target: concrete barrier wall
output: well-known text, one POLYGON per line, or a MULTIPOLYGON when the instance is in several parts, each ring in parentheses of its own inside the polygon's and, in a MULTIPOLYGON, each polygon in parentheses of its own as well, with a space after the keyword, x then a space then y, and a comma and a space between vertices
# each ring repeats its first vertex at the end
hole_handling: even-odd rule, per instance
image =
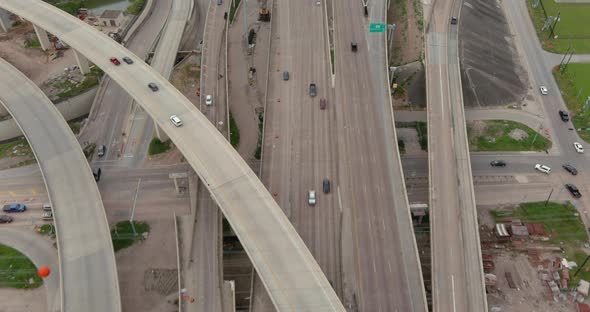
MULTIPOLYGON (((56 104, 57 108, 66 120, 72 120, 87 115, 90 109, 98 88, 94 88, 82 94, 56 104)), ((0 122, 0 142, 10 140, 19 137, 23 135, 20 129, 12 118, 9 118, 0 122)), ((5 110, 4 105, 1 109, 5 110)))

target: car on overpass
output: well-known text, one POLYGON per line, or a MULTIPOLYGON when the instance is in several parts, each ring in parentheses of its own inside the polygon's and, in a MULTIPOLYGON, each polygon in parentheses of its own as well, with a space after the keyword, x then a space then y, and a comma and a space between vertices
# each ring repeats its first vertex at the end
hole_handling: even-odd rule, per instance
POLYGON ((311 97, 315 97, 317 94, 317 87, 315 83, 310 83, 309 88, 309 94, 311 97))
POLYGON ((110 60, 110 62, 117 66, 121 65, 120 64, 120 61, 115 57, 111 57, 110 60))
POLYGON ((581 143, 577 142, 574 142, 573 145, 576 151, 576 152, 581 153, 585 152, 584 151, 584 149, 581 143))
POLYGON ((206 105, 209 106, 213 104, 213 99, 212 95, 206 95, 206 105))
POLYGON ((569 113, 563 110, 560 110, 559 113, 560 117, 562 121, 567 122, 569 121, 569 113))
POLYGON ((172 115, 171 117, 170 115, 170 119, 173 124, 177 127, 183 126, 181 125, 183 124, 181 119, 176 115, 172 115))
POLYGON ((548 90, 546 86, 540 86, 540 91, 542 95, 546 95, 548 94, 548 90))
POLYGON ((581 198, 582 196, 579 190, 575 185, 568 183, 569 184, 565 184, 565 188, 571 193, 574 198, 581 198))
POLYGON ((567 171, 573 175, 577 175, 578 173, 577 169, 571 165, 569 164, 565 164, 561 166, 567 171))
POLYGON ((4 205, 2 209, 5 212, 22 212, 26 211, 27 208, 26 205, 18 203, 14 203, 12 204, 4 205))
POLYGON ((314 206, 316 203, 316 192, 314 190, 310 190, 308 194, 308 203, 310 206, 314 206))

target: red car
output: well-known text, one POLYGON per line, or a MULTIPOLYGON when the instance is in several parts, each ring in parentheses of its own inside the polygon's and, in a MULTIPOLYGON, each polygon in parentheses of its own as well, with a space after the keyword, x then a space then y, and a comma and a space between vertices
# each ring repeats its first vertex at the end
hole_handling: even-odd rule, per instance
POLYGON ((326 109, 327 105, 327 100, 325 98, 321 98, 320 101, 320 109, 322 109, 322 110, 326 109))
POLYGON ((111 57, 110 60, 110 62, 117 66, 120 65, 120 61, 115 57, 111 57))
POLYGON ((10 216, 6 215, 0 215, 0 223, 11 223, 13 220, 14 219, 10 216))

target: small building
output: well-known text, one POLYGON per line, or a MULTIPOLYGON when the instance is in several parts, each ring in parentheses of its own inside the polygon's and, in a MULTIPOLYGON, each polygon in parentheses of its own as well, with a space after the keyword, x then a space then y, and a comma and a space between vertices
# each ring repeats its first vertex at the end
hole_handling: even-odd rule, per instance
POLYGON ((510 239, 510 235, 506 227, 506 224, 502 223, 497 223, 495 227, 495 234, 498 240, 498 241, 503 242, 509 241, 510 239))
POLYGON ((122 11, 116 10, 106 10, 98 17, 98 21, 101 26, 110 27, 121 27, 124 21, 124 15, 122 11))

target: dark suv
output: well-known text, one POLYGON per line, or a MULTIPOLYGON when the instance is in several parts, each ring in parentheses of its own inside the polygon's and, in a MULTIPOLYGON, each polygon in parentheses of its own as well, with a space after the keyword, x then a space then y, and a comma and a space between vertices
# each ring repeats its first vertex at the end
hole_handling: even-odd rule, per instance
POLYGON ((327 194, 328 193, 330 193, 331 187, 329 178, 328 180, 326 177, 323 181, 323 192, 327 194))
POLYGON ((311 97, 315 97, 317 94, 317 88, 315 83, 310 83, 309 88, 309 94, 311 97))
POLYGON ((565 164, 561 166, 567 171, 573 175, 577 175, 578 173, 577 169, 571 165, 569 164, 565 164))
POLYGON ((573 197, 578 198, 580 198, 582 196, 578 189, 575 185, 571 184, 567 183, 569 184, 565 184, 566 189, 571 193, 573 197))
POLYGON ((495 160, 491 161, 490 165, 496 167, 502 167, 506 166, 506 162, 502 160, 495 160))
POLYGON ((559 113, 561 120, 565 122, 569 121, 569 113, 565 111, 561 110, 560 109, 559 113))

